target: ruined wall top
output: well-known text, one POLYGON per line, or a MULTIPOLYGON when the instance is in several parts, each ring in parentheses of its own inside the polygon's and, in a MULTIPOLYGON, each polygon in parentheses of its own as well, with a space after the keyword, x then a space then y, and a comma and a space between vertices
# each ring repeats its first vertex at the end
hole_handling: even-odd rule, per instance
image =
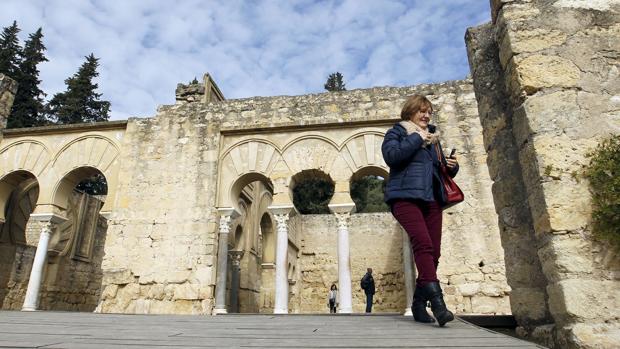
MULTIPOLYGON (((195 118, 197 123, 219 121, 221 130, 240 130, 329 124, 371 121, 382 121, 399 119, 400 108, 407 97, 416 94, 426 95, 434 103, 441 95, 450 94, 460 95, 474 92, 470 79, 433 84, 426 84, 404 87, 379 87, 338 92, 332 92, 294 96, 254 97, 241 99, 223 100, 216 103, 205 103, 194 97, 192 101, 186 99, 179 101, 174 105, 166 105, 159 108, 157 117, 185 118, 186 117, 195 118)), ((441 105, 436 105, 436 111, 441 112, 441 105)))
POLYGON ((17 83, 12 79, 5 75, 0 72, 0 131, 6 127, 6 123, 13 103, 14 97, 17 91, 17 83))

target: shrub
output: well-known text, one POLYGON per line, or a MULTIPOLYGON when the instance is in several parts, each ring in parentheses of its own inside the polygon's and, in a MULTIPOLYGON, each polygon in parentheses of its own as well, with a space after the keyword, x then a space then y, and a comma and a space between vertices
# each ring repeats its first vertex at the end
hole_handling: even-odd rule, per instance
POLYGON ((593 152, 587 155, 591 158, 589 166, 585 169, 585 176, 589 180, 591 188, 593 204, 592 221, 594 235, 600 239, 611 242, 616 248, 620 249, 620 135, 615 135, 610 138, 604 140, 593 152))

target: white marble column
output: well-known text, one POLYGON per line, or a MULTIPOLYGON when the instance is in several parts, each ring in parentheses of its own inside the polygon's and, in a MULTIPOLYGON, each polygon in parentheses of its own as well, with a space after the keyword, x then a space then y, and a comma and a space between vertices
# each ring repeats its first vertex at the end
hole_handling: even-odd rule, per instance
POLYGON ((288 226, 289 214, 294 207, 288 206, 282 206, 280 207, 269 207, 269 209, 273 214, 277 224, 276 245, 275 281, 275 295, 274 314, 288 314, 288 301, 289 289, 287 273, 288 237, 288 226))
POLYGON ((227 274, 228 252, 228 239, 231 221, 235 218, 237 214, 235 210, 231 208, 220 208, 218 211, 220 215, 219 224, 218 250, 217 261, 217 271, 216 292, 215 307, 213 310, 213 314, 223 314, 227 313, 226 306, 226 282, 227 274))
POLYGON ((43 273, 47 257, 47 252, 52 231, 52 222, 46 222, 41 231, 37 248, 35 254, 34 260, 31 271, 22 311, 34 311, 38 309, 40 287, 43 277, 43 273))
POLYGON ((413 262, 412 253, 409 236, 405 231, 401 229, 403 238, 402 240, 403 250, 403 262, 405 281, 406 297, 407 301, 404 316, 413 316, 411 309, 414 291, 415 277, 415 271, 413 262))
POLYGON ((330 204, 329 206, 330 210, 334 213, 337 219, 338 233, 338 281, 340 301, 340 305, 338 309, 338 313, 352 313, 352 293, 351 282, 350 259, 350 253, 349 232, 348 228, 350 219, 350 213, 355 207, 355 203, 349 203, 347 204, 330 204))

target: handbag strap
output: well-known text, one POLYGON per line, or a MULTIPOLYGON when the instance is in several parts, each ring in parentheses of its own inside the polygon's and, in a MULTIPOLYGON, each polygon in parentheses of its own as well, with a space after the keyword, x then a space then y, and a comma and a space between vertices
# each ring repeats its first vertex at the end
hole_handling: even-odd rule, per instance
POLYGON ((435 148, 437 155, 438 160, 440 163, 440 167, 442 171, 447 171, 446 167, 443 161, 439 147, 439 143, 435 143, 435 148))

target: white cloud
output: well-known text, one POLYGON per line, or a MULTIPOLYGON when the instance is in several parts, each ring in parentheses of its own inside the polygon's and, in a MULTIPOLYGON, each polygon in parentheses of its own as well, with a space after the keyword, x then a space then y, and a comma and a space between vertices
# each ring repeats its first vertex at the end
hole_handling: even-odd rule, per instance
POLYGON ((267 0, 253 2, 237 0, 198 1, 112 0, 3 0, 0 26, 5 27, 17 19, 22 39, 42 26, 49 61, 40 65, 42 88, 50 96, 65 89, 64 80, 75 73, 88 53, 100 58, 99 92, 103 93, 103 98, 112 102, 112 119, 122 119, 132 116, 153 116, 157 105, 174 103, 174 90, 178 82, 185 83, 207 72, 211 73, 227 98, 239 98, 255 96, 288 95, 323 92, 323 84, 330 73, 338 71, 343 74, 348 89, 388 85, 401 86, 463 78, 469 73, 463 38, 466 28, 489 21, 489 2, 477 0, 422 1, 402 0, 287 1, 267 0))

